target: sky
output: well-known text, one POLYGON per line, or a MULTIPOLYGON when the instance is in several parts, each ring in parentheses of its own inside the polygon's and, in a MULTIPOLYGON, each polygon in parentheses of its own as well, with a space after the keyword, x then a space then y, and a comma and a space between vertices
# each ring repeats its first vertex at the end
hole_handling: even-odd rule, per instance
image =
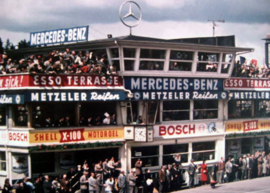
MULTIPOLYGON (((142 19, 140 23, 131 30, 133 35, 167 39, 195 37, 209 37, 213 36, 213 23, 207 20, 225 20, 225 23, 217 22, 215 30, 215 36, 220 36, 235 35, 236 47, 255 48, 254 52, 242 55, 247 58, 256 59, 261 66, 265 58, 265 41, 263 40, 270 31, 270 0, 133 0, 140 5, 142 12, 142 19)), ((7 38, 15 45, 22 39, 30 40, 30 32, 42 31, 72 27, 89 25, 89 40, 100 39, 107 38, 107 34, 111 34, 115 37, 129 35, 129 28, 122 24, 119 18, 119 9, 124 0, 0 0, 0 37, 5 44, 7 38)))

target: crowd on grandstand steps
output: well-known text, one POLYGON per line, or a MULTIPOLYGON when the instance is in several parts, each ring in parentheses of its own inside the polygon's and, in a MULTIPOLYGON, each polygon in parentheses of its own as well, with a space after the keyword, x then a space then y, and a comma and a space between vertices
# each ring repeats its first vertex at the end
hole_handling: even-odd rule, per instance
POLYGON ((28 73, 35 74, 39 73, 54 74, 69 74, 73 73, 77 74, 88 73, 100 75, 116 75, 116 67, 108 64, 106 54, 99 54, 91 52, 83 51, 72 51, 68 48, 66 48, 65 52, 60 52, 56 50, 49 52, 47 56, 37 55, 31 55, 27 58, 23 58, 18 61, 11 59, 5 52, 2 56, 0 53, 0 74, 19 73, 28 73))

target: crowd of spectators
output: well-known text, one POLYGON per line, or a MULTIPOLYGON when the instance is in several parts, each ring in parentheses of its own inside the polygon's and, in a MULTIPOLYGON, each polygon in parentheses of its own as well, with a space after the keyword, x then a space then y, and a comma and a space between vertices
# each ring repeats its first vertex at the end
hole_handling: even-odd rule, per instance
POLYGON ((249 64, 248 62, 241 63, 239 59, 234 65, 234 68, 232 73, 232 77, 237 77, 262 78, 269 78, 270 76, 270 69, 265 65, 262 67, 261 67, 258 65, 256 60, 251 60, 249 64))
MULTIPOLYGON (((105 112, 103 116, 98 115, 96 116, 89 115, 86 119, 85 116, 81 116, 79 122, 79 126, 85 126, 89 127, 93 126, 110 125, 115 125, 117 124, 116 119, 116 115, 117 114, 113 113, 111 115, 107 112, 105 112)), ((44 121, 43 125, 39 125, 42 127, 67 127, 74 126, 76 125, 72 119, 71 120, 70 116, 61 116, 59 119, 55 120, 52 119, 51 116, 47 116, 44 121)))
POLYGON ((108 62, 106 54, 100 54, 91 52, 77 51, 72 51, 68 48, 66 48, 65 52, 59 52, 58 50, 54 50, 51 52, 49 52, 47 56, 37 55, 31 55, 27 58, 20 59, 19 61, 14 60, 5 53, 2 55, 0 55, 0 74, 21 73, 29 73, 34 74, 38 73, 53 74, 70 74, 75 73, 77 74, 88 73, 100 75, 113 75, 117 74, 114 66, 108 64, 108 62))
POLYGON ((86 159, 83 164, 76 167, 71 167, 67 173, 57 176, 40 175, 33 181, 26 177, 18 181, 12 186, 7 178, 2 189, 2 193, 8 193, 15 188, 17 193, 73 193, 79 191, 83 193, 93 192, 98 193, 123 193, 127 192, 132 193, 153 193, 154 189, 159 190, 159 192, 170 192, 180 190, 185 182, 191 189, 200 184, 203 185, 210 184, 213 188, 216 183, 222 184, 234 181, 243 180, 266 176, 270 176, 270 152, 267 156, 264 151, 261 152, 257 151, 253 154, 241 155, 236 161, 233 156, 229 156, 226 163, 223 158, 209 167, 205 160, 197 166, 192 159, 187 169, 182 168, 181 155, 177 154, 173 156, 172 164, 162 166, 156 175, 146 168, 142 171, 143 163, 141 159, 137 159, 132 169, 126 175, 123 169, 120 159, 116 160, 114 158, 101 160, 90 165, 86 159))

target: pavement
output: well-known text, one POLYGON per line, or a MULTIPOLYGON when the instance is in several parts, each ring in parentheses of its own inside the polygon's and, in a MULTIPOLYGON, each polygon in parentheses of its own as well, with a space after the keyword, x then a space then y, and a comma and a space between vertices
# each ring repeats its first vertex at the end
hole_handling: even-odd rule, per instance
POLYGON ((196 193, 194 192, 203 193, 209 193, 213 192, 224 193, 270 193, 270 176, 266 176, 268 177, 264 177, 258 178, 245 180, 227 183, 221 184, 217 184, 215 189, 212 189, 210 185, 206 185, 198 186, 194 188, 190 189, 186 189, 174 192, 175 193, 179 192, 184 193, 196 193))

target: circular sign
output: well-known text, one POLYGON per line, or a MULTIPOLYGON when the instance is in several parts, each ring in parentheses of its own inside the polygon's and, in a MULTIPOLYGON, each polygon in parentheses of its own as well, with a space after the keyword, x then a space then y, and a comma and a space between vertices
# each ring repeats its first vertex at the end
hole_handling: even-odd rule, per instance
POLYGON ((140 22, 142 18, 142 14, 140 6, 135 2, 133 1, 125 1, 120 7, 119 12, 119 16, 122 23, 128 27, 132 28, 133 27, 137 26, 140 22), (125 8, 128 8, 128 11, 123 14, 125 8))

